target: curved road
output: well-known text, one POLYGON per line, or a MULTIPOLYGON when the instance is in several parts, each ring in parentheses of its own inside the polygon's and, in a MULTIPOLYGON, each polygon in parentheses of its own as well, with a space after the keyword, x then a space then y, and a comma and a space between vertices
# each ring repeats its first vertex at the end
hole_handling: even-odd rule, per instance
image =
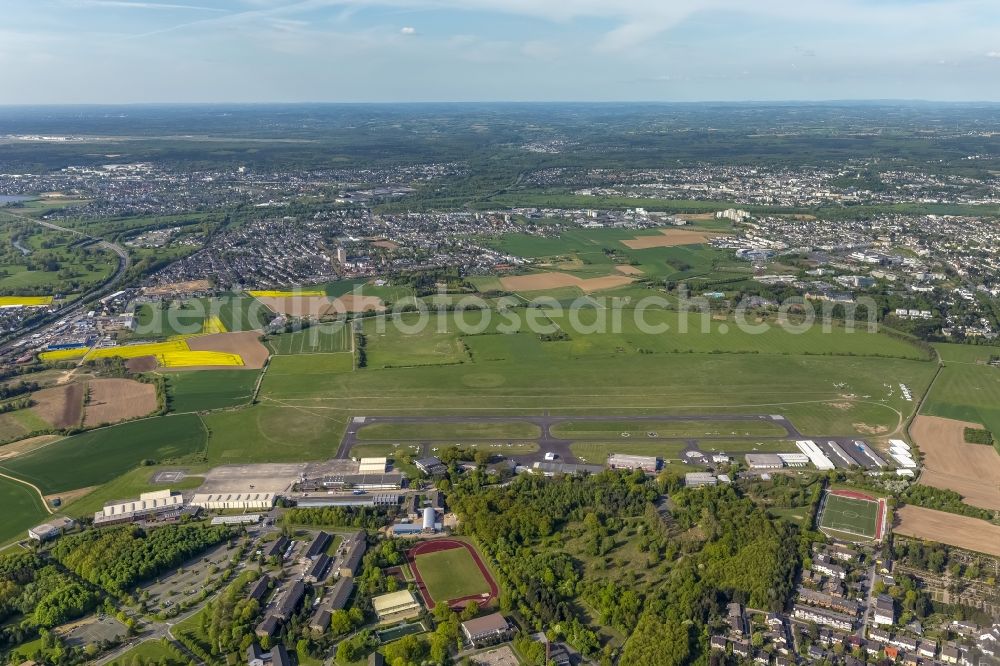
POLYGON ((102 284, 85 293, 72 305, 59 309, 44 320, 29 327, 22 329, 13 337, 0 344, 0 355, 9 352, 12 344, 34 333, 44 330, 58 320, 77 313, 96 298, 113 289, 123 278, 131 263, 129 255, 123 247, 99 237, 95 237, 78 230, 64 227, 42 220, 2 210, 0 213, 18 219, 31 222, 46 228, 76 236, 93 241, 98 245, 118 255, 119 259, 119 264, 115 273, 102 284))

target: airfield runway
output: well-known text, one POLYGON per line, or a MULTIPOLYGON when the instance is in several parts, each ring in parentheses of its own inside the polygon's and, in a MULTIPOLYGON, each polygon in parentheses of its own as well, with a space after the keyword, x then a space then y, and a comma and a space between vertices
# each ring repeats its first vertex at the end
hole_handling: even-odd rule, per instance
POLYGON ((541 435, 536 438, 486 438, 466 437, 450 439, 446 438, 407 441, 420 447, 421 455, 430 455, 432 445, 454 443, 495 443, 499 441, 514 443, 537 443, 538 451, 525 454, 514 454, 509 457, 522 465, 544 460, 545 453, 555 453, 561 462, 580 462, 570 449, 573 443, 584 439, 573 440, 554 436, 551 432, 552 426, 568 422, 609 421, 635 423, 672 421, 676 422, 729 421, 734 423, 763 421, 777 425, 785 430, 785 434, 776 436, 742 435, 687 437, 657 437, 656 441, 681 442, 685 444, 681 459, 712 455, 699 448, 699 442, 724 441, 774 441, 807 439, 815 441, 827 454, 838 468, 846 468, 848 464, 835 455, 827 442, 836 441, 860 467, 872 469, 875 465, 855 454, 854 439, 841 436, 818 436, 804 435, 787 419, 780 415, 770 414, 602 415, 545 415, 532 415, 475 416, 469 415, 439 416, 361 416, 352 418, 347 427, 337 452, 337 458, 348 458, 356 444, 402 444, 401 439, 369 439, 359 440, 358 433, 366 427, 377 424, 410 424, 433 423, 463 424, 502 423, 530 423, 540 427, 541 435))

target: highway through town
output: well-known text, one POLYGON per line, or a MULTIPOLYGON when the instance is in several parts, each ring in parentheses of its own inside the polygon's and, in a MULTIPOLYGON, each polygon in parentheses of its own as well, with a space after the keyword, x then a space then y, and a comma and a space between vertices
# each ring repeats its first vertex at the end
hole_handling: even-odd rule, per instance
POLYGON ((127 271, 131 265, 131 260, 127 252, 122 246, 99 237, 95 237, 78 230, 60 226, 50 222, 4 210, 0 213, 17 219, 34 223, 51 230, 67 233, 92 241, 98 246, 117 255, 119 260, 117 270, 108 280, 85 293, 71 305, 58 310, 39 322, 20 330, 15 337, 9 339, 0 344, 0 358, 12 351, 13 344, 33 334, 44 331, 60 320, 78 313, 97 298, 111 292, 124 278, 127 271))

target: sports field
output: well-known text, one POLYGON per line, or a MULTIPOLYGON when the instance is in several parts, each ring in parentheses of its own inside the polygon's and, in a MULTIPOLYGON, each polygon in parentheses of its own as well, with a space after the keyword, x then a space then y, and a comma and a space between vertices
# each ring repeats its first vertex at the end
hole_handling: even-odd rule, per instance
POLYGON ((839 494, 827 493, 822 515, 820 521, 820 526, 823 531, 832 533, 834 536, 845 535, 867 539, 876 539, 879 535, 879 501, 872 499, 866 499, 839 494))
POLYGON ((72 436, 33 452, 4 462, 0 467, 0 471, 36 484, 46 495, 105 483, 138 466, 144 460, 162 461, 184 457, 205 450, 206 431, 198 415, 176 415, 129 422, 72 436))
POLYGON ((474 601, 484 606, 498 595, 498 588, 475 549, 464 541, 440 539, 419 544, 409 551, 410 564, 427 608, 432 609, 439 603, 447 603, 453 606, 463 606, 467 603, 474 601))

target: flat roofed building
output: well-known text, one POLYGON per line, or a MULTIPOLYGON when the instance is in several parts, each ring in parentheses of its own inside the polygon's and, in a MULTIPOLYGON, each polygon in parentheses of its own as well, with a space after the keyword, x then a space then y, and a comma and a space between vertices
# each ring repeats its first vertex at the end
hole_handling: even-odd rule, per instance
POLYGON ((655 473, 659 468, 659 459, 654 456, 647 456, 613 453, 609 455, 607 462, 608 467, 612 469, 640 469, 646 472, 655 473))
POLYGON ((64 531, 70 529, 76 525, 75 521, 69 518, 64 517, 60 517, 32 528, 28 530, 28 537, 43 542, 61 536, 64 531))
POLYGON ((367 458, 361 458, 359 462, 358 473, 361 474, 377 474, 386 473, 388 461, 386 457, 369 457, 367 458))
MULTIPOLYGON (((353 488, 365 490, 389 490, 398 489, 402 486, 403 478, 400 472, 387 472, 383 471, 352 474, 335 474, 324 477, 321 484, 325 488, 353 488)), ((300 490, 304 487, 300 484, 300 490)))
POLYGON ((501 613, 495 613, 466 621, 461 624, 462 631, 467 641, 477 646, 499 643, 508 639, 512 633, 509 623, 501 613))
POLYGON ((537 474, 541 474, 549 477, 559 475, 590 474, 598 474, 604 471, 603 467, 595 465, 577 464, 554 462, 536 462, 533 463, 532 472, 537 474))
POLYGON ((95 514, 95 522, 100 515, 103 519, 121 515, 163 511, 183 505, 183 497, 178 493, 173 493, 169 490, 141 494, 139 499, 105 505, 103 509, 95 514))
POLYGON ((690 472, 685 474, 685 487, 695 487, 712 486, 717 485, 718 480, 713 474, 706 472, 690 472))
POLYGON ((784 464, 780 457, 776 454, 758 453, 750 453, 745 456, 746 463, 752 469, 778 469, 783 468, 784 464))
POLYGON ((271 509, 275 502, 275 493, 255 493, 249 492, 247 493, 225 493, 195 494, 191 501, 192 505, 212 510, 233 509, 271 509))
POLYGON ((821 625, 830 626, 847 631, 850 631, 853 627, 854 618, 829 610, 824 610, 802 605, 796 604, 793 609, 792 615, 800 620, 811 621, 821 625))
POLYGON ((408 589, 373 597, 371 601, 375 612, 381 622, 389 619, 400 618, 407 615, 419 613, 420 605, 413 594, 408 589))
POLYGON ((777 453, 779 457, 786 466, 793 467, 798 467, 805 466, 809 461, 809 457, 801 453, 777 453))
POLYGON ((261 521, 263 516, 260 514, 242 514, 244 515, 224 516, 215 516, 210 521, 212 525, 240 525, 255 524, 261 521))
POLYGON ((798 440, 796 445, 802 453, 806 455, 815 467, 820 470, 833 470, 835 467, 833 463, 819 447, 811 440, 798 440))

